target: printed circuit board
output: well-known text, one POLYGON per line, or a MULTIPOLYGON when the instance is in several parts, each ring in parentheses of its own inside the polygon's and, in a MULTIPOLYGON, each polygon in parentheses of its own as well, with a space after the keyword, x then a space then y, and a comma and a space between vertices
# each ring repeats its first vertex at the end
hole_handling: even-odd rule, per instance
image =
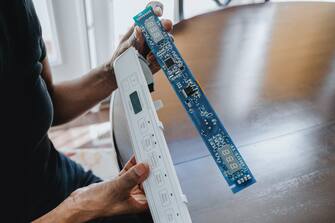
POLYGON ((154 13, 152 7, 149 7, 134 17, 136 25, 140 27, 148 45, 165 74, 196 128, 200 134, 214 160, 234 193, 239 191, 256 182, 256 181, 233 142, 216 113, 209 102, 203 91, 176 47, 172 39, 162 25, 159 19, 154 13))

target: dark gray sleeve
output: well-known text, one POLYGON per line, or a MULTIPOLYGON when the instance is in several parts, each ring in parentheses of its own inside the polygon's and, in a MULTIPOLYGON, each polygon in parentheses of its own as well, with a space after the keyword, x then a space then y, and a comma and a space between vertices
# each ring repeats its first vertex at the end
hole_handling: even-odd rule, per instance
POLYGON ((47 54, 45 44, 43 38, 41 37, 39 42, 40 42, 39 46, 40 44, 41 56, 39 62, 40 60, 40 62, 44 60, 46 56, 46 52, 47 54))

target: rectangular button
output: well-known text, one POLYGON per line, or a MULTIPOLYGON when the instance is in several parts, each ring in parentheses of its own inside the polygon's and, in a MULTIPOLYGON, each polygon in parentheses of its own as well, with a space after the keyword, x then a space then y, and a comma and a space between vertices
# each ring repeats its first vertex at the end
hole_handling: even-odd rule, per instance
POLYGON ((174 214, 175 216, 173 209, 168 209, 166 212, 166 218, 167 222, 172 223, 176 221, 173 219, 175 219, 174 214))
POLYGON ((146 121, 144 117, 140 118, 137 122, 139 128, 142 132, 146 131, 147 127, 148 127, 146 121))
POLYGON ((159 170, 155 172, 154 172, 153 176, 154 176, 155 181, 158 186, 160 186, 164 184, 164 176, 160 170, 159 170))
POLYGON ((167 190, 162 190, 160 193, 160 199, 163 206, 168 206, 170 203, 170 195, 167 190))
POLYGON ((159 165, 159 161, 157 156, 155 152, 153 152, 152 154, 151 152, 150 159, 151 168, 153 169, 157 168, 159 165))
POLYGON ((142 143, 144 150, 148 152, 149 151, 152 149, 153 145, 153 144, 152 140, 151 135, 147 135, 143 137, 142 143))

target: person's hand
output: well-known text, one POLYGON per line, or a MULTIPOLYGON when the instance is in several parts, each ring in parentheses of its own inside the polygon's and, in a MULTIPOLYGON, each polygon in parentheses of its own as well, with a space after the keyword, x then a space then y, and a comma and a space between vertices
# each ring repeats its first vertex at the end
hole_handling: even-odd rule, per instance
MULTIPOLYGON (((142 32, 140 28, 134 25, 128 30, 128 31, 122 38, 118 47, 113 55, 112 60, 107 63, 110 68, 112 68, 114 60, 126 50, 130 47, 132 46, 136 48, 139 53, 148 61, 149 65, 150 68, 153 74, 160 70, 160 67, 154 56, 146 44, 142 32)), ((161 17, 163 13, 163 6, 161 3, 157 2, 151 2, 147 4, 153 6, 154 11, 157 16, 161 17)), ((163 19, 161 19, 162 24, 166 31, 170 32, 171 34, 173 27, 173 25, 171 20, 163 19)))
POLYGON ((147 164, 140 163, 136 164, 135 158, 133 156, 130 161, 128 161, 124 168, 116 179, 99 183, 96 183, 77 190, 70 195, 70 200, 76 203, 75 206, 80 208, 80 212, 86 215, 90 219, 132 213, 137 213, 145 211, 148 207, 147 201, 143 190, 139 185, 149 176, 149 168, 147 164))

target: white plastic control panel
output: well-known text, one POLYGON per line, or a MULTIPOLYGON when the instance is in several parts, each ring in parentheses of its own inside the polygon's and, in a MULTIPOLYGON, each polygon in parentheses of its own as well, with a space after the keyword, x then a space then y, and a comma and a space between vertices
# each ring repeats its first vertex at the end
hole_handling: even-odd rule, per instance
POLYGON ((192 223, 190 215, 186 205, 187 201, 185 195, 183 195, 164 136, 162 123, 159 120, 139 61, 137 52, 134 48, 130 48, 117 58, 114 64, 114 68, 119 91, 127 120, 129 131, 134 152, 137 161, 140 162, 148 163, 150 170, 150 175, 143 185, 153 219, 155 223, 192 223))

